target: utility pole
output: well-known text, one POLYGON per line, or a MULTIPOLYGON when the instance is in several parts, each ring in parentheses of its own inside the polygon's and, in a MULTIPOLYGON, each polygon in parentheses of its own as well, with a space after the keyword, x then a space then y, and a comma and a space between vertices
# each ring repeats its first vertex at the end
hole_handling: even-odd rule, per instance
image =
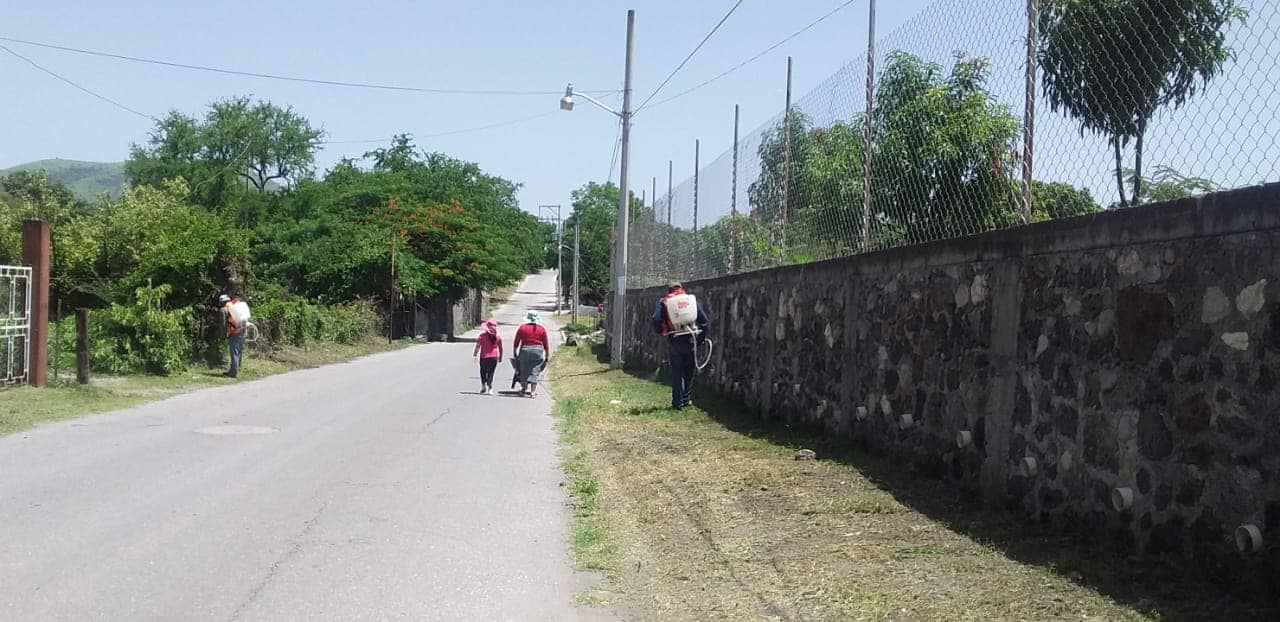
POLYGON ((563 230, 561 214, 561 205, 539 205, 539 220, 545 222, 553 222, 555 227, 554 241, 557 246, 556 300, 555 313, 560 313, 563 296, 563 285, 562 276, 563 263, 562 259, 563 237, 563 230), (543 217, 544 210, 555 215, 543 217))
POLYGON ((578 318, 580 303, 579 285, 580 279, 580 218, 575 218, 573 266, 572 306, 572 320, 574 324, 578 323, 578 318))
POLYGON ((612 275, 613 300, 608 312, 611 329, 610 361, 612 369, 622 368, 626 333, 626 308, 630 198, 630 137, 632 112, 632 63, 634 47, 634 32, 635 10, 628 10, 625 55, 623 105, 621 112, 616 111, 588 94, 574 91, 571 83, 566 86, 565 95, 560 101, 561 110, 572 111, 577 96, 619 117, 621 124, 621 165, 619 183, 619 203, 614 244, 612 275))
POLYGON ((617 252, 614 273, 614 287, 615 291, 613 308, 608 311, 613 330, 613 339, 611 345, 611 367, 619 370, 623 365, 625 336, 627 255, 630 194, 629 184, 630 164, 630 137, 632 110, 632 63, 635 10, 628 10, 624 72, 623 108, 620 114, 622 127, 621 144, 620 195, 619 201, 617 252))

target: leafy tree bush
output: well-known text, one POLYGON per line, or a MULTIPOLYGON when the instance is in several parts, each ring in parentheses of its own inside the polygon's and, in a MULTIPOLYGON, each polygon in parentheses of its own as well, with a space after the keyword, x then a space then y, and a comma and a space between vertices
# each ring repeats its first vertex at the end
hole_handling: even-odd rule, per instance
POLYGON ((164 310, 163 304, 173 290, 168 284, 150 288, 137 288, 133 303, 125 305, 114 304, 90 314, 91 363, 95 369, 111 374, 127 374, 143 372, 160 375, 169 375, 184 371, 191 352, 192 342, 189 337, 193 323, 191 309, 164 310))
POLYGON ((1086 131, 1106 136, 1114 152, 1116 181, 1122 206, 1147 198, 1143 188, 1144 138, 1150 122, 1161 108, 1171 104, 1177 109, 1206 85, 1233 55, 1226 43, 1225 29, 1248 14, 1235 0, 1057 0, 1043 4, 1039 16, 1039 62, 1043 85, 1052 109, 1062 111, 1079 121, 1082 133, 1086 131), (1131 195, 1126 193, 1122 149, 1132 141, 1135 148, 1131 195))

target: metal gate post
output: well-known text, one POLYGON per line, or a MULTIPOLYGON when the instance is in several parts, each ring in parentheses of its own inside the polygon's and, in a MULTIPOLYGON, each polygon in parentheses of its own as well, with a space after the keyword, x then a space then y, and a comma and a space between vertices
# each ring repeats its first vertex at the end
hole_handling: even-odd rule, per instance
POLYGON ((48 362, 49 288, 51 261, 51 232, 49 223, 35 220, 23 221, 22 262, 31 268, 29 303, 30 307, 27 370, 28 383, 35 387, 44 387, 47 381, 48 362))

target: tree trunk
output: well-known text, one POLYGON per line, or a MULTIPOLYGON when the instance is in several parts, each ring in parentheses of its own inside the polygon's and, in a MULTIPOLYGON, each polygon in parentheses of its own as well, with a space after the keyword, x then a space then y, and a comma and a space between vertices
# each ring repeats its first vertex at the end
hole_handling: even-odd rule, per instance
POLYGON ((1118 186, 1121 207, 1127 207, 1128 205, 1125 194, 1125 184, 1123 179, 1122 156, 1120 144, 1118 137, 1113 137, 1112 141, 1114 149, 1115 165, 1116 163, 1115 173, 1118 186))

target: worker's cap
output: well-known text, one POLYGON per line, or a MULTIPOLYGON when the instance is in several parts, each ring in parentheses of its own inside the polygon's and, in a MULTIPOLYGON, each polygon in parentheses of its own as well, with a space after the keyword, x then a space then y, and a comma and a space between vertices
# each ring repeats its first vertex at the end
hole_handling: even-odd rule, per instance
POLYGON ((667 283, 667 287, 668 291, 673 291, 677 289, 682 289, 682 285, 679 281, 673 280, 669 280, 667 283))
POLYGON ((224 293, 219 295, 217 299, 218 303, 223 304, 230 302, 231 300, 230 296, 224 293))

